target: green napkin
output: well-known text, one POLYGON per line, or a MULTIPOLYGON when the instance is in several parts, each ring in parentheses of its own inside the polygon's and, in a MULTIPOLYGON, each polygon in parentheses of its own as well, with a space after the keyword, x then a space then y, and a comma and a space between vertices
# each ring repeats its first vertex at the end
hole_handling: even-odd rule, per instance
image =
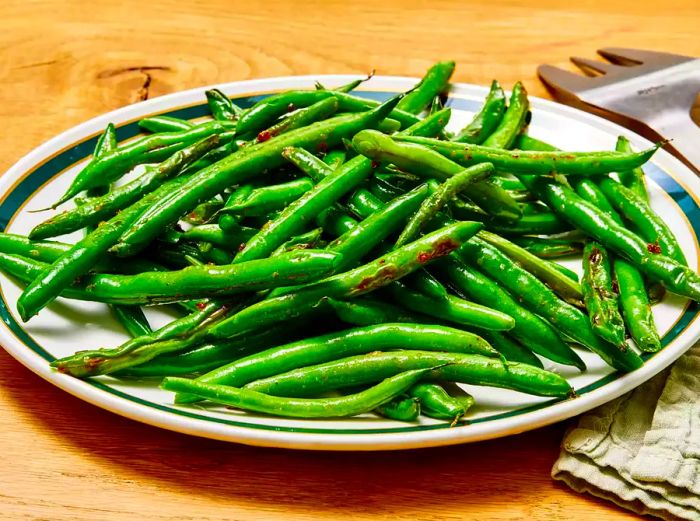
POLYGON ((569 430, 562 443, 561 453, 552 470, 553 478, 564 482, 578 492, 585 492, 610 500, 627 509, 669 520, 700 520, 700 343, 687 353, 672 367, 630 393, 598 408, 580 417, 576 426, 569 430))

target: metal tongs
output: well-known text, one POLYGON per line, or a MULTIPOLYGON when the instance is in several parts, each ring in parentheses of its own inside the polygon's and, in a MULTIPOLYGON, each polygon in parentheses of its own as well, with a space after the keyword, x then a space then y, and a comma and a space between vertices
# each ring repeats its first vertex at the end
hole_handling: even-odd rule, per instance
POLYGON ((653 139, 671 140, 666 147, 700 175, 700 128, 691 118, 691 109, 700 91, 700 59, 667 53, 624 48, 608 47, 597 51, 607 62, 571 56, 571 61, 581 69, 587 76, 572 73, 550 65, 541 65, 538 69, 539 76, 556 97, 565 102, 575 104, 586 110, 603 114, 653 139))

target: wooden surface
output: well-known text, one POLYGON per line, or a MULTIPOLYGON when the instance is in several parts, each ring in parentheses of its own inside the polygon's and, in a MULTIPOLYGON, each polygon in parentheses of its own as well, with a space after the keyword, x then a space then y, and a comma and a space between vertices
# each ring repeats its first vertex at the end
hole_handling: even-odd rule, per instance
MULTIPOLYGON (((496 76, 505 86, 521 78, 533 95, 547 96, 534 74, 537 63, 565 64, 569 55, 593 56, 595 48, 614 45, 657 49, 700 56, 698 1, 584 0, 572 3, 555 0, 455 2, 326 2, 264 1, 121 1, 116 2, 3 0, 0 4, 0 172, 46 139, 90 117, 141 99, 206 84, 277 75, 321 73, 364 73, 374 68, 381 74, 418 75, 436 59, 453 58, 459 65, 454 80, 485 84, 496 76)), ((524 519, 541 520, 633 518, 629 513, 596 499, 578 495, 551 481, 549 474, 565 426, 559 425, 503 440, 432 450, 371 454, 310 453, 253 448, 198 439, 167 432, 126 420, 75 399, 45 383, 0 351, 0 519, 83 520, 406 519, 524 519)))

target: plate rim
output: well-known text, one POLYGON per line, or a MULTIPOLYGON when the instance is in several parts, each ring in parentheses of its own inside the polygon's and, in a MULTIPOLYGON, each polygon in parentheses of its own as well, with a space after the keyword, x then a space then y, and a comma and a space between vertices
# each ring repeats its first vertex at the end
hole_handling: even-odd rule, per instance
MULTIPOLYGON (((471 442, 514 434, 551 424, 584 412, 615 398, 642 384, 676 360, 700 338, 697 314, 682 332, 673 340, 675 350, 663 349, 639 370, 618 377, 576 399, 562 401, 514 416, 448 429, 426 429, 418 431, 356 434, 279 431, 231 425, 167 412, 102 390, 90 383, 53 371, 42 357, 18 338, 4 321, 0 331, 0 341, 7 352, 33 372, 56 386, 89 403, 134 420, 182 433, 253 445, 287 448, 330 450, 371 450, 408 449, 471 442)), ((219 88, 232 95, 249 96, 271 93, 288 88, 290 83, 320 80, 339 82, 355 79, 357 75, 311 75, 262 78, 217 84, 180 91, 116 109, 97 116, 64 131, 30 151, 7 170, 0 180, 0 198, 3 202, 22 174, 50 157, 46 152, 91 137, 86 130, 116 118, 123 124, 134 119, 124 117, 132 113, 140 113, 150 107, 163 106, 165 111, 173 109, 171 101, 193 97, 211 88, 219 88), (276 85, 271 89, 256 91, 251 89, 265 85, 276 85)), ((637 146, 649 146, 651 142, 631 131, 601 117, 542 98, 531 97, 532 106, 585 122, 610 133, 626 135, 637 146)), ((698 204, 700 182, 685 165, 662 149, 654 158, 654 162, 679 183, 698 204)), ((419 79, 403 76, 375 76, 374 83, 399 82, 410 86, 419 79)), ((471 95, 482 95, 488 91, 488 87, 455 82, 452 90, 472 90, 471 95)), ((381 86, 359 90, 382 91, 381 86)), ((460 98, 460 94, 452 91, 452 97, 460 98)))

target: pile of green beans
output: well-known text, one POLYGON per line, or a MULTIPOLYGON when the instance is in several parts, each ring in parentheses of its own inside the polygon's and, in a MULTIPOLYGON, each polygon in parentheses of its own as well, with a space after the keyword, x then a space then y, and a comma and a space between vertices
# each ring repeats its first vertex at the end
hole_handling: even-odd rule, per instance
POLYGON ((242 109, 218 89, 205 92, 212 120, 198 123, 165 116, 147 117, 138 123, 147 135, 120 145, 113 124, 107 127, 91 159, 52 208, 80 196, 82 203, 50 216, 25 236, 0 233, 0 270, 26 286, 16 305, 22 319, 29 320, 58 297, 106 303, 132 337, 115 349, 76 345, 76 353, 51 363, 56 370, 79 378, 106 375, 127 379, 159 377, 179 404, 208 401, 254 412, 297 418, 334 418, 374 412, 395 421, 462 421, 477 400, 455 384, 495 387, 563 400, 576 395, 559 370, 587 370, 580 352, 588 348, 618 372, 634 371, 644 363, 638 352, 661 349, 648 295, 660 288, 700 301, 700 276, 688 267, 681 247, 666 223, 650 207, 642 168, 657 148, 635 152, 623 137, 611 151, 573 152, 558 150, 527 135, 530 105, 525 87, 517 82, 508 98, 495 80, 475 117, 455 135, 445 130, 452 112, 440 103, 456 64, 447 60, 433 65, 412 90, 380 104, 352 92, 372 76, 340 86, 280 92, 242 109), (155 332, 147 325, 144 306, 175 306, 183 315, 155 332), (583 252, 582 277, 557 262, 558 257, 575 258, 583 252), (53 238, 80 230, 87 234, 72 245, 53 238), (141 173, 119 187, 111 184, 140 164, 141 173))

